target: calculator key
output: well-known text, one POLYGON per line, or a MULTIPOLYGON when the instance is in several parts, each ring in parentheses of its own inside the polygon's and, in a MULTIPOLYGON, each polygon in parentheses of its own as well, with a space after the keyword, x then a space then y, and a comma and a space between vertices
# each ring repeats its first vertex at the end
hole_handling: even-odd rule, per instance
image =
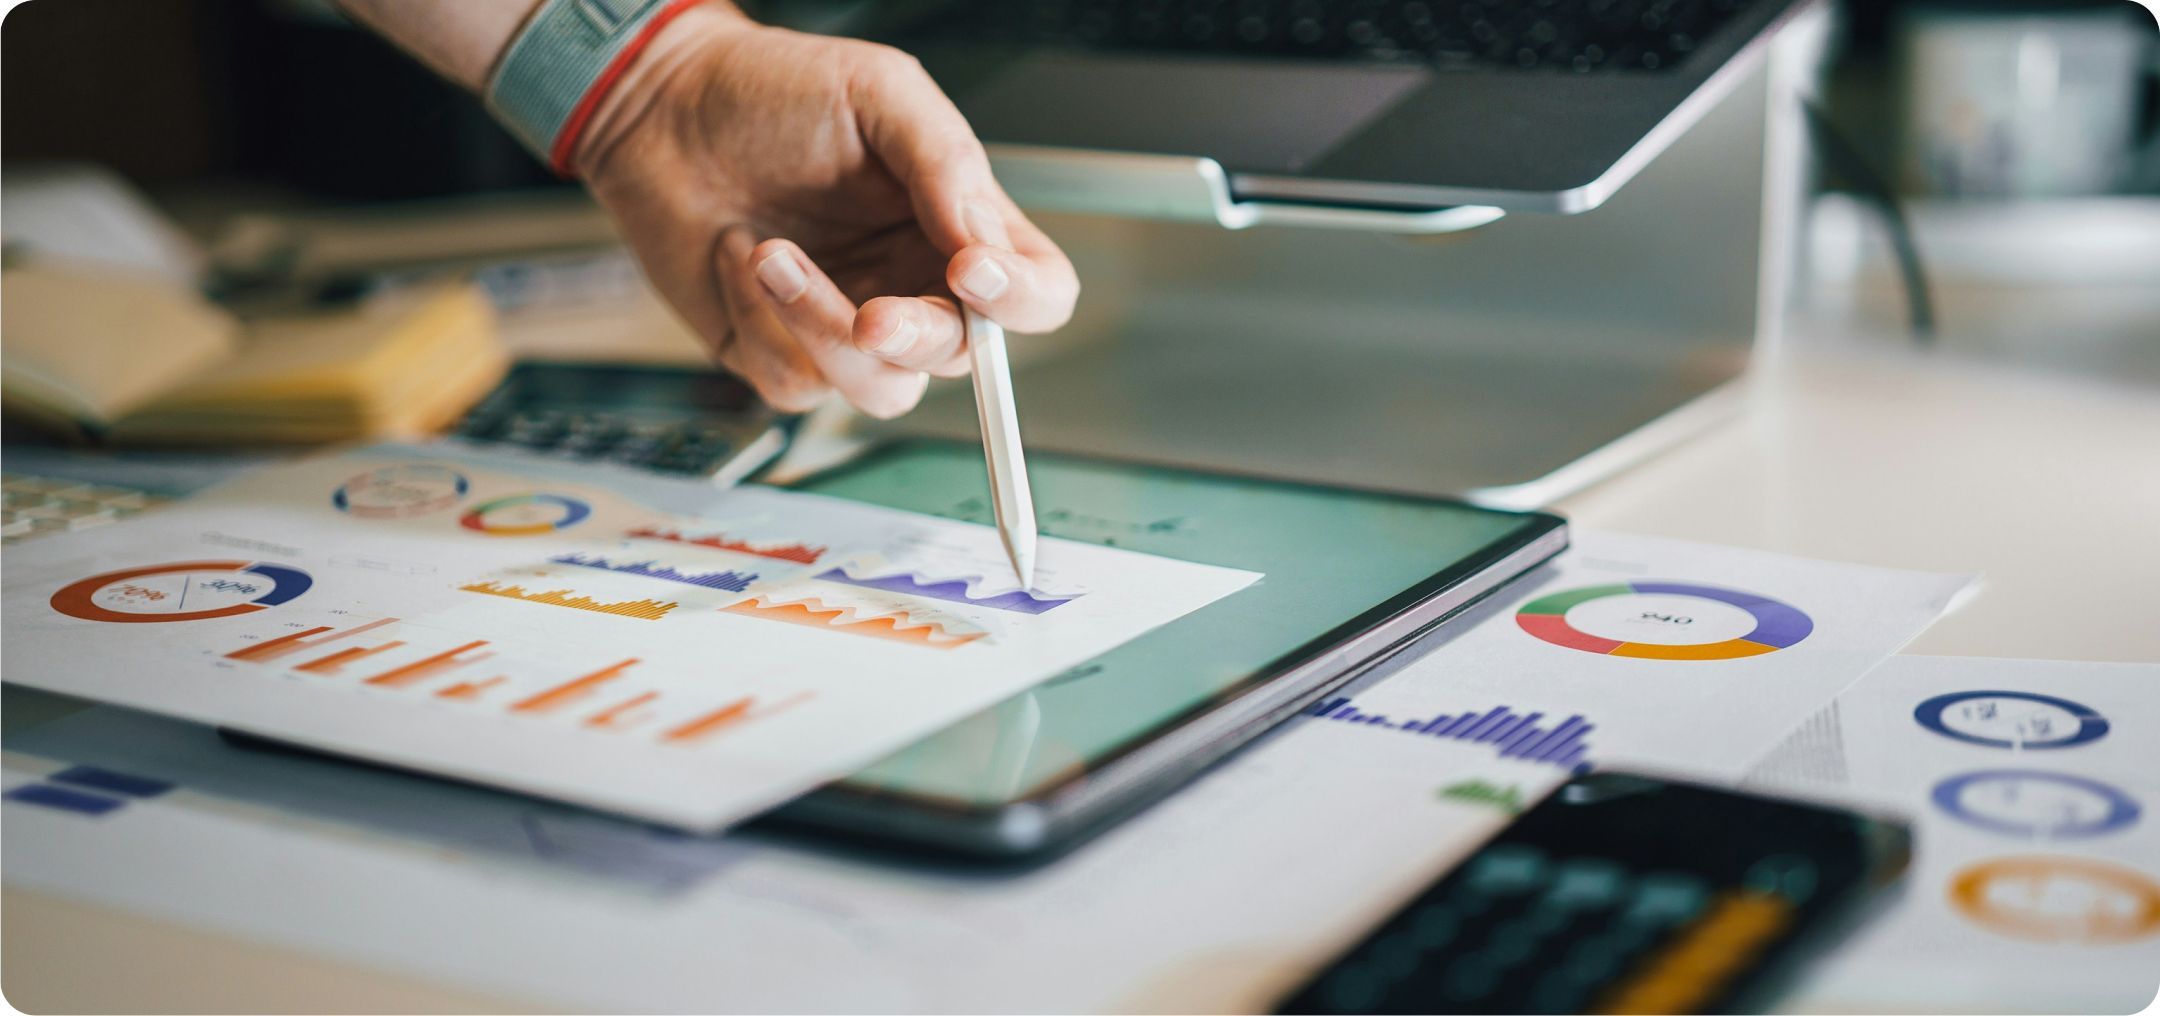
POLYGON ((1627 877, 1620 866, 1612 862, 1594 859, 1574 859, 1564 863, 1557 868, 1547 897, 1558 904, 1589 909, 1611 906, 1619 899, 1627 877))
POLYGON ((1437 949, 1450 943, 1461 930, 1463 922, 1461 917, 1455 910, 1442 906, 1428 906, 1419 911, 1410 925, 1410 934, 1420 947, 1427 950, 1437 949))
POLYGON ((1569 952, 1559 971, 1563 976, 1583 984, 1603 983, 1617 971, 1626 954, 1631 952, 1610 939, 1603 936, 1581 940, 1569 952))
POLYGON ((1795 854, 1776 854, 1762 859, 1751 866, 1741 881, 1745 886, 1763 893, 1780 896, 1795 904, 1803 902, 1814 894, 1817 878, 1816 866, 1808 858, 1795 854))
POLYGON ((1369 965, 1374 976, 1385 981, 1397 981, 1411 974, 1417 967, 1422 951, 1413 939, 1403 934, 1395 934, 1384 938, 1373 944, 1369 965))
POLYGON ((661 443, 657 440, 632 434, 616 444, 614 453, 616 457, 628 460, 643 460, 660 451, 661 443))
POLYGON ((1362 964, 1345 964, 1328 976, 1320 989, 1331 1010, 1338 1012, 1367 1012, 1381 1002, 1386 992, 1387 985, 1367 972, 1362 964))
POLYGON ((507 423, 507 418, 499 414, 474 414, 464 419, 457 430, 460 435, 474 440, 490 440, 501 434, 507 423))
POLYGON ((1447 968, 1441 983, 1441 990, 1448 997, 1457 1001, 1470 1001, 1484 998, 1492 993, 1499 979, 1499 971, 1480 955, 1473 953, 1459 958, 1447 968))
POLYGON ((1503 894, 1526 893, 1538 887, 1547 879, 1547 863, 1544 853, 1533 848, 1514 845, 1498 845, 1489 848, 1476 857, 1465 881, 1467 887, 1478 891, 1503 894))
POLYGON ((1530 956, 1544 936, 1533 923, 1518 918, 1509 921, 1494 929, 1488 941, 1485 952, 1489 960, 1502 967, 1511 967, 1530 956))
POLYGON ((1640 880, 1633 898, 1622 915, 1625 920, 1664 926, 1675 925, 1693 918, 1702 908, 1708 897, 1706 885, 1701 879, 1684 874, 1665 872, 1648 874, 1640 880))

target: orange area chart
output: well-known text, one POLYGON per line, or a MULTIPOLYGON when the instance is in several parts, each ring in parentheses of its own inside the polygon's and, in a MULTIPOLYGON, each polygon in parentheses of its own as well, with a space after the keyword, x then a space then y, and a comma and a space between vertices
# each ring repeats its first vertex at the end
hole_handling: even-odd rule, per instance
POLYGON ((646 599, 603 603, 574 593, 568 588, 535 593, 516 585, 503 585, 489 580, 460 586, 460 590, 511 599, 649 620, 659 620, 680 604, 646 599))
POLYGON ((685 533, 679 530, 654 526, 642 526, 623 533, 626 538, 655 540, 697 546, 804 564, 814 564, 828 548, 799 543, 760 545, 718 534, 697 535, 685 533))
POLYGON ((736 603, 721 609, 728 613, 790 623, 832 631, 881 638, 940 649, 952 649, 984 637, 984 633, 954 633, 934 623, 916 621, 904 615, 863 615, 851 608, 829 606, 815 598, 783 603, 768 603, 759 598, 736 603))

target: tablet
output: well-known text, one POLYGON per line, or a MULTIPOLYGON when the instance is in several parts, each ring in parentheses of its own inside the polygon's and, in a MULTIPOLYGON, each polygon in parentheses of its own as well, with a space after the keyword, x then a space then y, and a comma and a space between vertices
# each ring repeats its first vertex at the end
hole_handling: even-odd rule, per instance
MULTIPOLYGON (((1264 573, 1254 585, 1133 640, 786 807, 773 817, 780 822, 981 857, 1047 856, 1164 795, 1216 760, 1353 678, 1359 671, 1565 549, 1566 523, 1553 515, 1493 510, 1452 501, 1048 454, 1030 454, 1029 467, 1043 534, 1264 573)), ((972 443, 904 441, 880 446, 833 470, 794 484, 797 489, 990 525, 983 453, 972 443)))

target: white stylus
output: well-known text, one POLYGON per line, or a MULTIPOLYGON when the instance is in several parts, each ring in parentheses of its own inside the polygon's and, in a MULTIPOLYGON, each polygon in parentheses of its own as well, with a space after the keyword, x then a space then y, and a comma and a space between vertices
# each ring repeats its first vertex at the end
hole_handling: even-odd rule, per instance
POLYGON ((972 381, 987 466, 996 527, 1023 589, 1032 590, 1037 544, 1037 525, 1019 431, 1003 327, 963 305, 971 362, 972 381))

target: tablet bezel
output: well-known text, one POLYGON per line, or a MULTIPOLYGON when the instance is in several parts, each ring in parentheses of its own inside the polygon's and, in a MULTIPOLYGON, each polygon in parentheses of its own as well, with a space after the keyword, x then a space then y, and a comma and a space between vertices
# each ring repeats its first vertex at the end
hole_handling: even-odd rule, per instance
MULTIPOLYGON (((940 796, 835 782, 771 814, 772 821, 906 847, 999 860, 1037 860, 1055 855, 1152 802, 1202 769, 1378 664, 1567 547, 1566 520, 1546 512, 1493 509, 1450 498, 1280 479, 1235 472, 1059 452, 1060 458, 1152 471, 1465 509, 1521 519, 1522 526, 1397 594, 1254 669, 1213 696, 1173 715, 1067 775, 1044 783, 1023 796, 984 807, 940 796), (1184 748, 1159 761, 1151 758, 1172 745, 1184 748)), ((788 484, 792 487, 867 469, 916 447, 964 444, 931 438, 901 438, 868 447, 844 462, 788 484)))

